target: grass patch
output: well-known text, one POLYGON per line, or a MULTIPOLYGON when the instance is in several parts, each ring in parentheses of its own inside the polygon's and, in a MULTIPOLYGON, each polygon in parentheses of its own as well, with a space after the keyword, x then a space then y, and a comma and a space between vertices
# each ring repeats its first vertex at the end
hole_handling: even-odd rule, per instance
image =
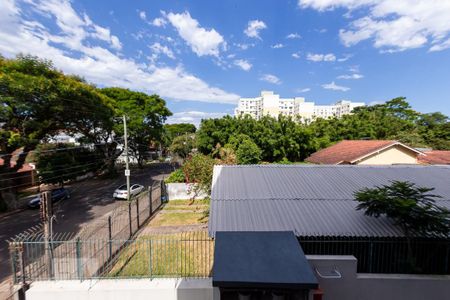
POLYGON ((193 200, 172 200, 168 201, 167 205, 171 205, 169 206, 176 205, 208 205, 210 204, 210 200, 208 199, 198 199, 198 200, 191 201, 193 200))
POLYGON ((107 277, 210 277, 213 260, 214 243, 212 239, 208 237, 207 232, 187 232, 180 234, 174 234, 145 236, 130 243, 122 252, 107 277))
POLYGON ((183 206, 181 205, 166 205, 163 209, 163 210, 168 211, 175 211, 173 210, 182 211, 187 211, 198 212, 202 212, 206 209, 208 209, 208 206, 202 205, 183 206))
POLYGON ((160 213, 151 221, 149 225, 153 227, 164 226, 170 226, 191 225, 202 224, 207 222, 207 219, 205 220, 203 212, 169 212, 167 213, 160 213))

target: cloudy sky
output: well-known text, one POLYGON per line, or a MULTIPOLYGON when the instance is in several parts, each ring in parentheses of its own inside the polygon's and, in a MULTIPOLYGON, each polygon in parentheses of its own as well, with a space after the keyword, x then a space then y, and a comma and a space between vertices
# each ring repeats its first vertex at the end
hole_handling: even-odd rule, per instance
POLYGON ((119 86, 161 95, 175 114, 169 122, 198 122, 202 118, 231 114, 239 97, 254 97, 262 90, 273 90, 285 97, 301 96, 320 104, 329 104, 341 99, 377 103, 399 96, 406 96, 415 109, 423 112, 440 111, 450 115, 450 0, 359 0, 239 1, 126 1, 0 0, 0 54, 6 57, 13 57, 19 53, 31 54, 52 60, 56 67, 68 73, 80 75, 98 86, 119 86))

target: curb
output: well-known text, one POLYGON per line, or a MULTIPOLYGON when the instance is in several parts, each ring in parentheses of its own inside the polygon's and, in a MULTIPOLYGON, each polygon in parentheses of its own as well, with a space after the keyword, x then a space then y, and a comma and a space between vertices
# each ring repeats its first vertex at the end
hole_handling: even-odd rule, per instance
POLYGON ((0 214, 0 219, 19 213, 26 210, 26 208, 20 208, 18 209, 17 209, 13 211, 8 212, 0 214))

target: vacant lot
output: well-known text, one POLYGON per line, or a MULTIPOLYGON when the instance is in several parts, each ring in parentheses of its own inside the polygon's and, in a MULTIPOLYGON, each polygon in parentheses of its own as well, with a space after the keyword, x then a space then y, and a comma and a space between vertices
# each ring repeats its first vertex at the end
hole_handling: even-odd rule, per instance
POLYGON ((138 239, 129 243, 121 253, 114 263, 107 277, 205 277, 210 275, 213 257, 214 243, 208 235, 206 229, 209 213, 209 200, 171 200, 165 205, 142 231, 138 239))
POLYGON ((122 252, 108 276, 111 277, 206 277, 210 276, 212 265, 214 245, 213 240, 208 237, 207 232, 191 232, 172 234, 162 234, 142 237, 129 244, 122 252))
POLYGON ((209 200, 197 200, 193 201, 187 200, 173 200, 165 204, 161 211, 154 217, 147 227, 153 227, 176 226, 180 226, 182 232, 182 225, 199 225, 208 223, 209 209, 209 200))

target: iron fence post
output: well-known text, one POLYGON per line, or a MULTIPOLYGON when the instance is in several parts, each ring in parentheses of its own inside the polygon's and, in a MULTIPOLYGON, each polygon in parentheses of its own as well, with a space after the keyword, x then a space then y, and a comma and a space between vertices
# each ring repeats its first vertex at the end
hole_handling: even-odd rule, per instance
POLYGON ((149 275, 151 279, 152 277, 152 241, 150 238, 149 243, 149 275))
POLYGON ((16 270, 17 258, 16 252, 15 242, 9 242, 10 259, 11 263, 11 268, 13 279, 13 284, 16 284, 17 282, 17 268, 16 270))
POLYGON ((139 198, 136 198, 136 206, 137 222, 137 229, 141 228, 140 227, 139 211, 139 198))
POLYGON ((161 204, 166 201, 164 187, 164 180, 161 180, 160 183, 160 192, 161 190, 160 197, 161 199, 160 200, 161 204))
POLYGON ((369 248, 369 263, 368 270, 369 268, 369 273, 372 273, 372 269, 373 255, 373 243, 374 242, 370 241, 369 248))
POLYGON ((81 242, 79 236, 76 240, 76 250, 77 268, 77 276, 80 281, 82 281, 82 269, 81 252, 81 242))
POLYGON ((448 274, 449 272, 449 249, 450 251, 449 247, 449 243, 446 244, 446 249, 445 264, 445 273, 448 274))
POLYGON ((151 217, 152 213, 152 192, 153 188, 152 190, 152 185, 148 187, 149 193, 148 200, 149 198, 149 217, 151 217))
POLYGON ((108 241, 109 247, 109 258, 113 257, 112 256, 112 223, 111 216, 108 216, 108 237, 109 243, 108 241))
POLYGON ((19 248, 19 257, 21 269, 21 280, 23 285, 26 285, 26 269, 24 251, 24 244, 25 243, 21 242, 19 248))
POLYGON ((131 211, 131 202, 128 202, 128 213, 129 229, 129 237, 131 238, 133 233, 132 232, 132 226, 131 211))

